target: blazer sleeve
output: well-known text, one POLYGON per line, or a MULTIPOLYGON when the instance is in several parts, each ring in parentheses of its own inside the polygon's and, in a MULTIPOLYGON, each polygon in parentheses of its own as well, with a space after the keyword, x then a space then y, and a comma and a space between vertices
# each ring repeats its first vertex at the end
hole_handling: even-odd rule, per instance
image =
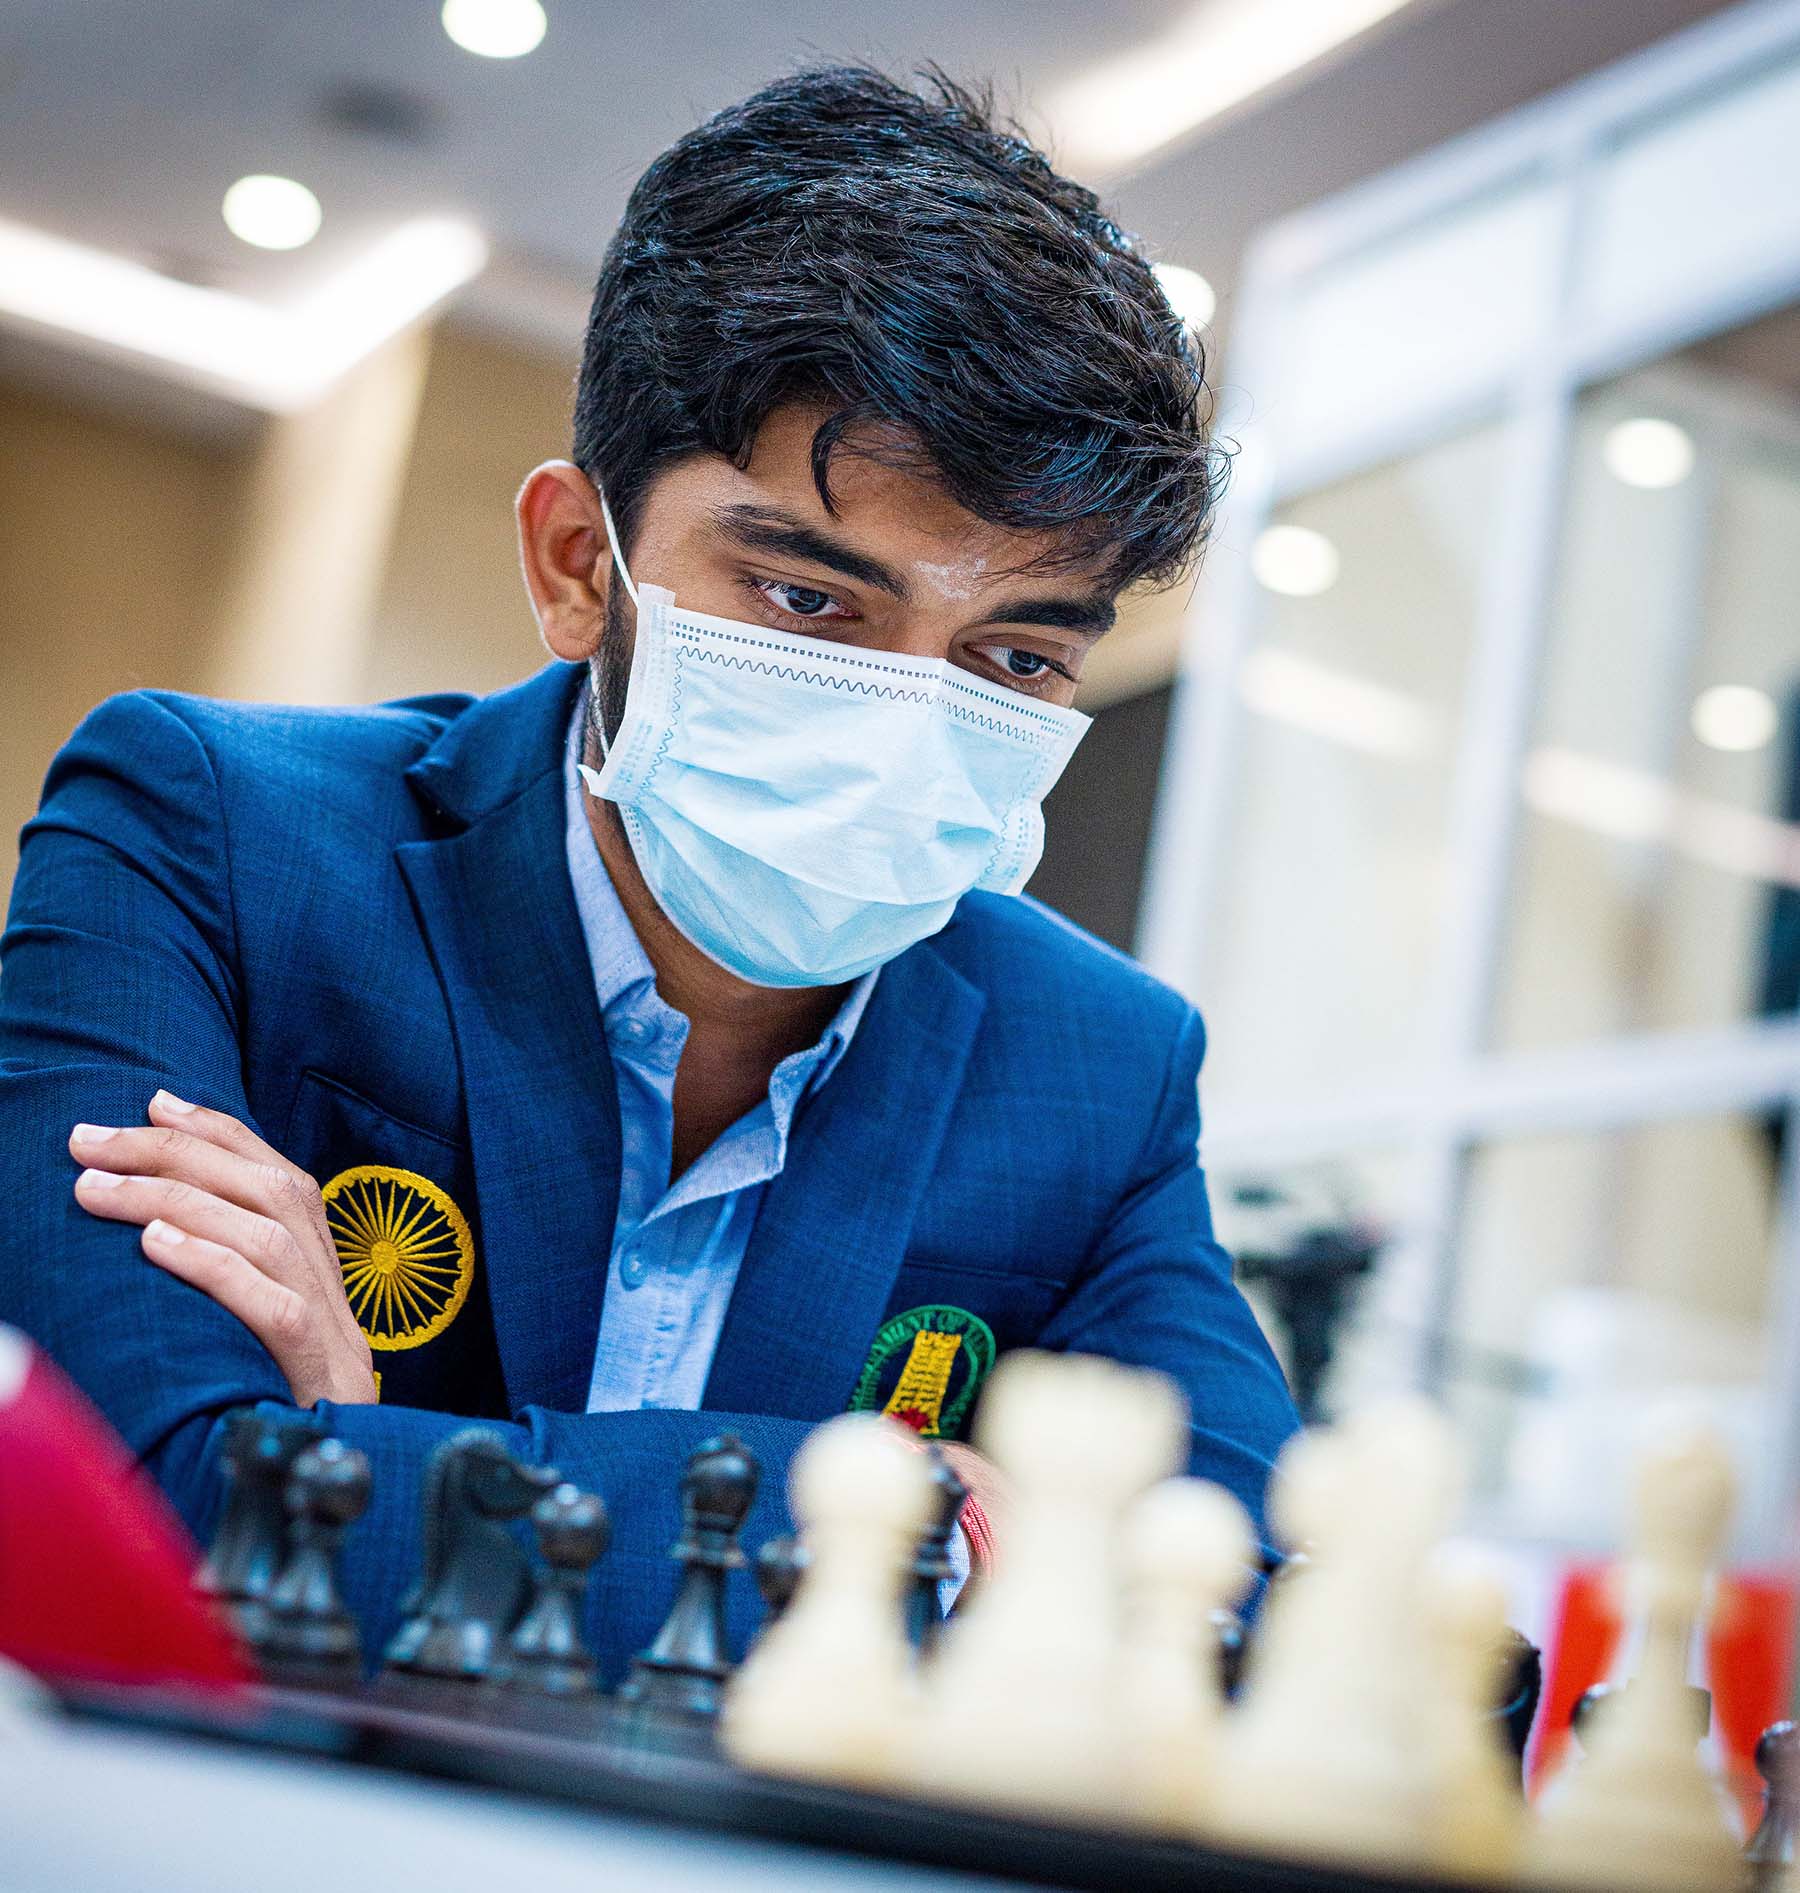
MULTIPOLYGON (((0 956, 0 1170, 7 1212, 0 1224, 0 1316, 29 1334, 66 1370, 151 1470, 201 1543, 210 1534, 222 1492, 218 1460, 224 1413, 247 1402, 293 1403, 272 1358, 235 1318, 143 1257, 137 1227, 95 1219, 76 1203, 67 1135, 76 1121, 139 1125, 159 1085, 257 1126, 245 1096, 239 1045, 244 1011, 225 817, 207 752, 190 725, 155 693, 137 691, 106 700, 83 721, 50 766, 38 813, 26 826, 0 956)), ((759 1416, 660 1411, 568 1415, 527 1408, 500 1431, 514 1451, 604 1496, 615 1532, 591 1602, 595 1643, 613 1668, 652 1634, 671 1591, 666 1553, 678 1530, 678 1482, 685 1455, 707 1435, 733 1425, 764 1466, 748 1538, 786 1529, 783 1470, 807 1425, 759 1416)), ((425 1455, 467 1421, 421 1410, 319 1405, 331 1429, 369 1454, 376 1472, 370 1508, 345 1541, 345 1590, 375 1654, 398 1620, 399 1601, 420 1567, 419 1480, 425 1455)), ((738 1635, 754 1615, 748 1584, 734 1586, 738 1635)))
POLYGON ((1206 1184, 1199 1162, 1199 1073, 1206 1041, 1200 1016, 1188 1007, 1173 1042, 1154 1114, 1130 1179, 1080 1277, 1039 1336, 1040 1347, 1100 1354, 1160 1370, 1176 1379, 1188 1401, 1191 1429, 1190 1472, 1226 1486, 1247 1506, 1264 1537, 1264 1493, 1275 1457, 1298 1423, 1283 1374, 1253 1314, 1233 1280, 1231 1259, 1215 1238, 1206 1184))

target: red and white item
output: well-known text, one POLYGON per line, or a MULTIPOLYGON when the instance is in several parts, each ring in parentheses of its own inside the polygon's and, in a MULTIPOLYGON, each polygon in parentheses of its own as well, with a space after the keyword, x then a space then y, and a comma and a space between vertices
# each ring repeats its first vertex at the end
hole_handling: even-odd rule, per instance
POLYGON ((129 1450, 73 1384, 19 1332, 0 1324, 0 1654, 48 1681, 180 1685, 225 1692, 252 1680, 253 1672, 232 1635, 190 1583, 198 1555, 183 1526, 129 1450))

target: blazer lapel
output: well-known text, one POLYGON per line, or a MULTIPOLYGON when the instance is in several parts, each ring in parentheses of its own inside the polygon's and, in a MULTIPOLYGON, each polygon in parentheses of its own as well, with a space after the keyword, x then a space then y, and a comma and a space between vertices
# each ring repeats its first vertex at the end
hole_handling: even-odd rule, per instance
POLYGON ((785 1167, 768 1187, 734 1291, 704 1396, 708 1408, 810 1418, 840 1410, 848 1399, 889 1299, 922 1194, 932 1174, 985 1001, 927 941, 885 967, 853 1041, 836 1071, 796 1118, 785 1167))
POLYGON ((617 1203, 621 1140, 615 1082, 566 863, 561 746, 581 667, 558 663, 519 686, 474 703, 406 773, 422 800, 461 828, 438 839, 401 843, 395 850, 448 1003, 461 1066, 477 1190, 482 1249, 509 1403, 582 1411, 597 1333, 617 1203))

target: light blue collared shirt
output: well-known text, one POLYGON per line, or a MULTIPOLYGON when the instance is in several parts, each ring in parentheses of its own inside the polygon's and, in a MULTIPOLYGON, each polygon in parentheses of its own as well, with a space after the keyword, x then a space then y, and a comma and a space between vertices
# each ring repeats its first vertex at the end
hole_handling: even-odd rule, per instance
POLYGON ((767 1096, 723 1132, 672 1185, 673 1088, 690 1021, 659 998, 652 967, 620 902, 592 836, 578 772, 586 693, 580 695, 570 723, 565 751, 567 857, 617 1082, 621 1133, 620 1194, 587 1409, 698 1408, 764 1189, 784 1167, 792 1121, 802 1102, 828 1080, 851 1040, 877 978, 878 968, 855 982, 817 1044, 783 1059, 773 1070, 767 1096))

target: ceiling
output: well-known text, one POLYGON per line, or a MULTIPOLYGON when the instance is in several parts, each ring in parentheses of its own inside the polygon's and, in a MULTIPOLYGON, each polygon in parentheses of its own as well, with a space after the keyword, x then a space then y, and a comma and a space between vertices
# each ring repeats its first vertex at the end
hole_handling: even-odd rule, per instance
MULTIPOLYGON (((491 238, 495 262, 458 300, 462 318, 572 349, 599 254, 638 172, 672 137, 773 74, 822 57, 859 57, 900 72, 933 58, 959 76, 990 74, 1033 130, 1044 129, 1031 103, 1095 61, 1153 36, 1190 12, 1195 0, 907 0, 789 0, 757 6, 741 0, 547 0, 551 30, 539 50, 516 63, 475 59, 450 44, 429 0, 10 0, 0 21, 0 215, 127 256, 184 279, 285 303, 406 216, 447 211, 469 215, 491 238), (223 188, 240 174, 261 169, 301 177, 326 207, 322 234, 302 251, 264 254, 236 242, 218 216, 223 188)), ((1416 0, 1380 28, 1117 184, 1113 201, 1162 256, 1202 269, 1227 293, 1245 237, 1254 227, 1719 9, 1709 0, 1416 0)), ((30 354, 13 345, 1 364, 10 372, 30 354)))

